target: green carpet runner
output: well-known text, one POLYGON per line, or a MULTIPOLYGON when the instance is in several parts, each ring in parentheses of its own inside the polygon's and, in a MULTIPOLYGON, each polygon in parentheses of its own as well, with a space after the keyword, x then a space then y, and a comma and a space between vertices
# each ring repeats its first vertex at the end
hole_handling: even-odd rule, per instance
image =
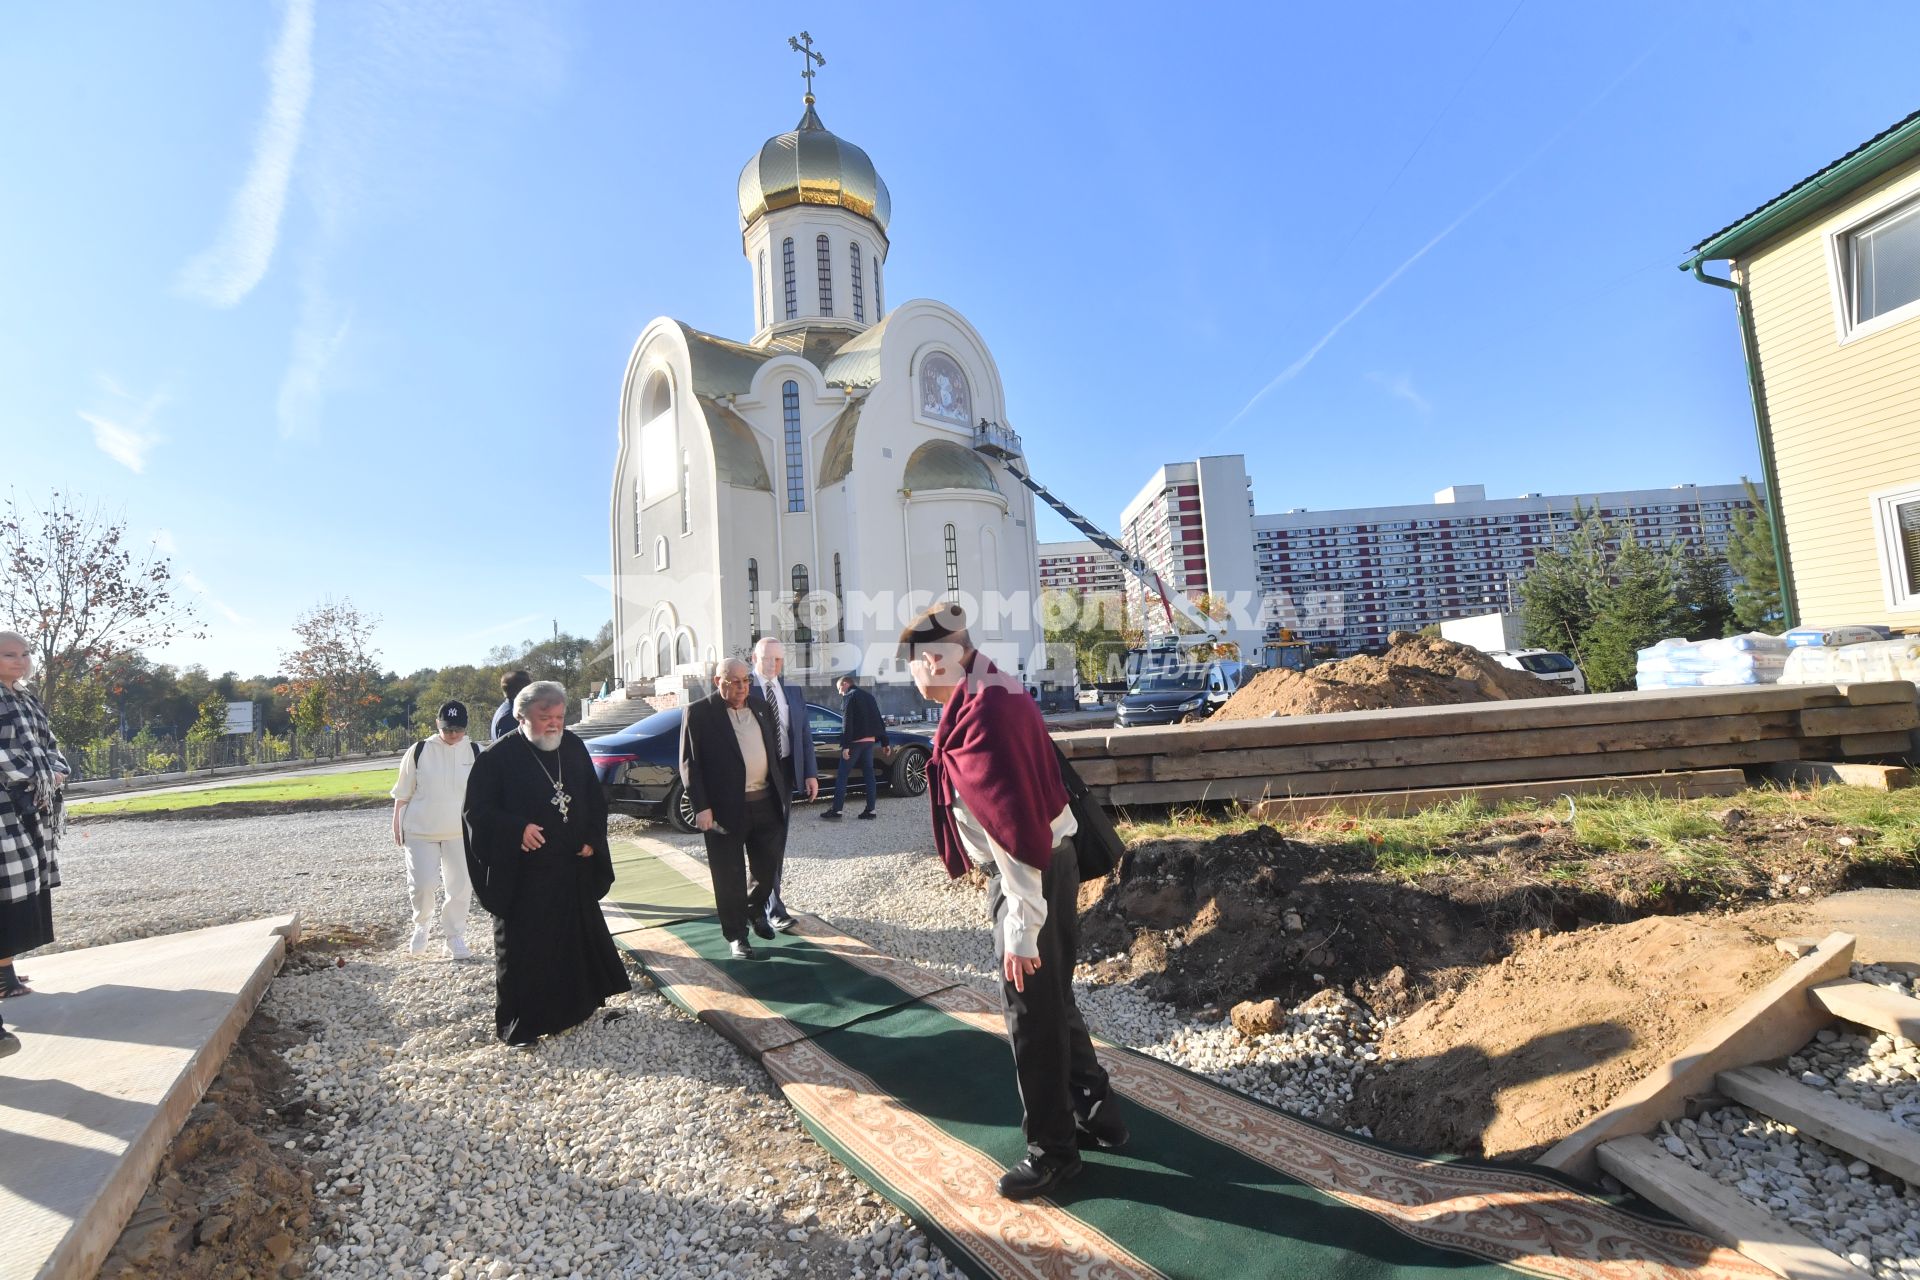
MULTIPOLYGON (((892 1201, 974 1277, 1328 1277, 1357 1280, 1526 1274, 1562 1277, 1765 1277, 1771 1272, 1657 1215, 1620 1208, 1530 1167, 1424 1159, 1304 1121, 1143 1054, 1101 1043, 1100 1054, 1125 1100, 1133 1140, 1122 1151, 1085 1153, 1086 1169, 1053 1199, 1013 1205, 997 1196, 994 1180, 1021 1155, 1020 1106, 996 997, 885 956, 807 916, 799 933, 756 944, 765 960, 730 961, 714 918, 703 915, 616 934, 668 998, 748 1050, 768 1069, 815 1138, 892 1201)), ((632 858, 634 898, 644 909, 670 909, 671 885, 632 858)), ((668 852, 656 872, 689 877, 698 869, 682 855, 668 852)))

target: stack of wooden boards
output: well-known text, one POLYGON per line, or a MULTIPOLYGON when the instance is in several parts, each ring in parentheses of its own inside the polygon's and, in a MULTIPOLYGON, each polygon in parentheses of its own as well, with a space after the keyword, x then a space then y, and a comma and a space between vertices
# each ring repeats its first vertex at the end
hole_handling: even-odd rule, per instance
POLYGON ((1132 730, 1104 729, 1055 734, 1056 740, 1095 795, 1111 806, 1229 800, 1260 802, 1263 817, 1299 816, 1332 808, 1371 812, 1403 812, 1469 795, 1490 802, 1605 791, 1640 791, 1679 796, 1731 794, 1745 784, 1742 770, 1793 761, 1835 761, 1906 754, 1920 718, 1913 682, 1889 681, 1869 684, 1676 689, 1235 721, 1132 730))

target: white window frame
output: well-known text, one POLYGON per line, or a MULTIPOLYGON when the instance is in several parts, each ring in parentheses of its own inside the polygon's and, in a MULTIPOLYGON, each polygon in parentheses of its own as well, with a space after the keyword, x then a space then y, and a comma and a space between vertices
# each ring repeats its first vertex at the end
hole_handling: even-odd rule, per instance
POLYGON ((1864 322, 1854 323, 1850 292, 1849 244, 1851 236, 1867 226, 1911 206, 1920 208, 1920 192, 1910 189, 1887 198, 1828 233, 1829 282, 1835 317, 1837 342, 1843 346, 1920 316, 1920 298, 1864 322))
POLYGON ((656 536, 654 543, 654 571, 663 571, 668 569, 670 560, 668 540, 663 536, 656 536))
POLYGON ((1920 481, 1902 486, 1876 491, 1869 495, 1878 552, 1878 563, 1887 608, 1891 612, 1920 614, 1920 594, 1907 592, 1906 575, 1901 559, 1901 543, 1898 530, 1897 507, 1912 503, 1920 503, 1920 481))

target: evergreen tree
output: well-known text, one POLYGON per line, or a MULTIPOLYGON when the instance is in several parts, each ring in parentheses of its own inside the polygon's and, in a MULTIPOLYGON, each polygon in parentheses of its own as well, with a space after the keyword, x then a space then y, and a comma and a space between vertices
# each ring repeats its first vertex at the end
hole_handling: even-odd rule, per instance
POLYGON ((1676 633, 1690 640, 1717 638, 1734 633, 1734 603, 1728 587, 1729 568, 1726 558, 1718 555, 1688 555, 1680 553, 1675 556, 1674 583, 1676 633))
POLYGON ((1750 480, 1741 478, 1752 507, 1734 514, 1726 558, 1737 579, 1732 590, 1733 615, 1740 631, 1760 631, 1775 635, 1782 629, 1785 617, 1773 531, 1767 503, 1750 480))
POLYGON ((1579 660, 1582 638, 1605 606, 1608 587, 1608 566, 1612 557, 1610 542, 1619 535, 1594 513, 1576 505, 1572 513, 1573 529, 1552 547, 1539 553, 1531 569, 1518 585, 1518 596, 1525 621, 1523 641, 1527 647, 1560 650, 1579 660))
POLYGON ((1634 688, 1638 650, 1681 631, 1681 611, 1675 600, 1674 563, 1671 557, 1657 555, 1623 531, 1618 553, 1613 558, 1601 608, 1581 636, 1579 660, 1591 691, 1604 692, 1634 688))

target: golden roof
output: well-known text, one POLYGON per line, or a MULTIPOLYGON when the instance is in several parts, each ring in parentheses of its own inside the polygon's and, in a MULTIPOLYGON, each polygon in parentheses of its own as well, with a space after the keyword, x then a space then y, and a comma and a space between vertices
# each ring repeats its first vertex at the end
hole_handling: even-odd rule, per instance
POLYGON ((804 115, 795 130, 770 138, 743 170, 737 188, 742 229, 770 211, 806 204, 840 207, 874 222, 884 234, 891 218, 890 194, 864 150, 824 129, 809 97, 804 115))

